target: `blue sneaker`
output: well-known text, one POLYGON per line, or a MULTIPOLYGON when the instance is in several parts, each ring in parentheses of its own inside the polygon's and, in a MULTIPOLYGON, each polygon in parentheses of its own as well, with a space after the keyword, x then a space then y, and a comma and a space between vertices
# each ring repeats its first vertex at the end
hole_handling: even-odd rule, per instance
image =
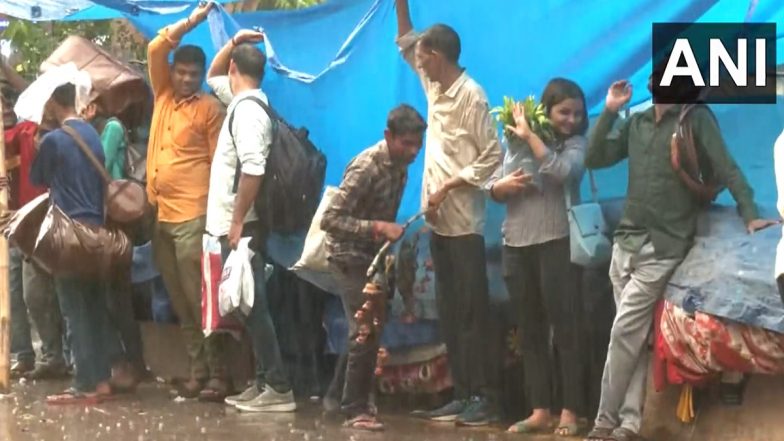
POLYGON ((454 422, 460 414, 466 410, 468 406, 468 402, 464 400, 453 400, 442 407, 431 411, 416 411, 411 414, 413 416, 438 422, 454 422))
POLYGON ((485 399, 478 397, 473 397, 466 408, 455 420, 456 425, 461 426, 485 426, 498 421, 499 419, 493 408, 485 399))

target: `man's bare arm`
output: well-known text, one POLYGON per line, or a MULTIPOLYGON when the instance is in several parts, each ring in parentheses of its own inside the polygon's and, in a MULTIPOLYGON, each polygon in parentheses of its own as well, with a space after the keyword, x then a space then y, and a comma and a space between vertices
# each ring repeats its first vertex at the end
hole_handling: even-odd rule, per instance
POLYGON ((0 56, 0 70, 2 73, 2 75, 15 90, 20 93, 24 91, 28 87, 29 83, 11 67, 6 57, 0 56))
POLYGON ((398 28, 398 38, 402 37, 411 31, 413 27, 410 16, 408 0, 396 0, 396 8, 398 28))

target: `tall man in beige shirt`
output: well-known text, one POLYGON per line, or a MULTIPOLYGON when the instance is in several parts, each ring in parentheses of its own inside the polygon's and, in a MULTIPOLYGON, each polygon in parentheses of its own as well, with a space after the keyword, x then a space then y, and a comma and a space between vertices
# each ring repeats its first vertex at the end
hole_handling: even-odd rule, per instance
POLYGON ((407 0, 396 0, 398 24, 398 45, 405 59, 419 76, 428 100, 428 126, 426 136, 422 199, 423 207, 429 209, 428 222, 432 228, 431 251, 435 273, 435 285, 441 335, 447 346, 455 390, 454 400, 442 408, 423 414, 427 418, 438 421, 454 421, 459 425, 479 426, 488 424, 496 418, 493 406, 488 400, 488 380, 485 370, 486 329, 489 299, 483 231, 485 220, 485 196, 481 187, 500 165, 502 153, 484 90, 459 67, 460 38, 450 26, 440 24, 432 26, 420 35, 413 31, 407 0))

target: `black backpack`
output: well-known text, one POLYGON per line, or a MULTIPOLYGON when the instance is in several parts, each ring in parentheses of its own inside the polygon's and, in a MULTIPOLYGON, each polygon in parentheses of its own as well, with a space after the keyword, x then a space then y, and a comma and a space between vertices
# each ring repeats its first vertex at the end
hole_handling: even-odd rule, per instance
MULTIPOLYGON (((293 128, 270 107, 256 96, 249 96, 239 101, 250 100, 256 103, 267 113, 272 123, 273 138, 266 164, 263 183, 254 203, 254 207, 261 221, 263 233, 273 232, 285 234, 299 233, 307 231, 318 206, 325 179, 327 161, 325 155, 309 140, 307 128, 293 128)), ((241 165, 238 159, 233 189, 236 194, 241 172, 241 165)), ((229 115, 229 133, 236 150, 236 144, 232 131, 234 111, 229 115)))

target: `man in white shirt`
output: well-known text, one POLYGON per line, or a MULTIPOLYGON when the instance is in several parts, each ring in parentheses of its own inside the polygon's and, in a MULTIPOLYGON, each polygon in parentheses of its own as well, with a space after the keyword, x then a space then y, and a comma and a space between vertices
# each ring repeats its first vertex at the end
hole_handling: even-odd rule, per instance
MULTIPOLYGON (((206 223, 206 230, 211 236, 220 237, 224 259, 232 249, 236 249, 241 237, 251 236, 258 241, 258 220, 266 213, 256 213, 253 204, 263 182, 265 167, 273 137, 272 122, 259 102, 267 103, 267 97, 260 89, 267 57, 253 45, 263 40, 263 34, 243 29, 217 53, 209 70, 207 82, 221 101, 228 104, 227 115, 218 138, 218 143, 211 167, 206 223)), ((256 253, 251 262, 254 275, 255 291, 254 304, 246 322, 256 361, 256 383, 241 394, 225 398, 226 403, 247 412, 290 412, 297 408, 281 355, 277 336, 270 312, 266 291, 265 265, 262 254, 256 253)))
POLYGON ((397 0, 398 35, 397 42, 403 56, 419 76, 428 100, 428 114, 422 196, 422 207, 429 209, 428 222, 432 229, 431 254, 435 272, 435 287, 441 337, 446 343, 455 392, 453 401, 441 408, 422 415, 434 421, 453 421, 460 425, 477 426, 489 424, 497 418, 490 395, 491 391, 483 351, 487 346, 487 322, 489 310, 489 297, 483 232, 485 221, 485 196, 481 187, 501 164, 502 152, 484 90, 458 65, 461 47, 459 36, 451 27, 441 24, 432 26, 420 35, 414 32, 408 9, 408 0, 397 0))

